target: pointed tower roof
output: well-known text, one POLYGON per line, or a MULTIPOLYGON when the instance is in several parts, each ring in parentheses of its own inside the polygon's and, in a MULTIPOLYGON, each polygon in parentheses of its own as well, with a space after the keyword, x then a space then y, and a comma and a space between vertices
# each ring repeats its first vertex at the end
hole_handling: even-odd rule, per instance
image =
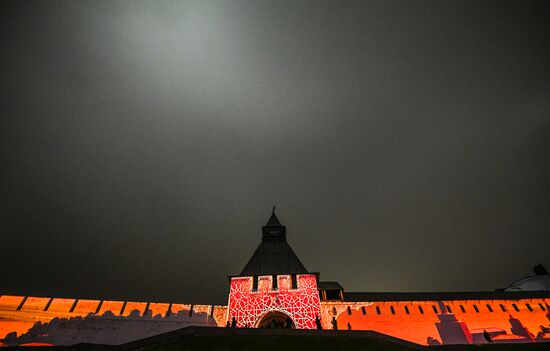
POLYGON ((275 208, 274 206, 271 216, 266 225, 262 227, 262 241, 250 259, 241 272, 240 276, 266 275, 283 274, 309 273, 286 241, 286 227, 281 224, 275 213, 275 208))
POLYGON ((272 209, 272 214, 265 226, 266 227, 278 227, 282 226, 275 213, 275 211, 276 207, 274 205, 272 209))

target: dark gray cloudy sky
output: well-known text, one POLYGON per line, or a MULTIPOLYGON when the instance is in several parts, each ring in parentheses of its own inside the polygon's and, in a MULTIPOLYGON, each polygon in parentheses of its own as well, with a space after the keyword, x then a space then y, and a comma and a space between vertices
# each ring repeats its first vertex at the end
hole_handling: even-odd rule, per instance
POLYGON ((260 229, 276 204, 280 220, 287 225, 289 241, 308 269, 321 272, 321 280, 338 280, 348 291, 410 291, 493 290, 528 274, 537 262, 550 266, 550 34, 548 1, 268 1, 200 1, 82 1, 2 2, 0 172, 1 293, 184 302, 225 303, 228 274, 238 274, 260 241, 260 229))

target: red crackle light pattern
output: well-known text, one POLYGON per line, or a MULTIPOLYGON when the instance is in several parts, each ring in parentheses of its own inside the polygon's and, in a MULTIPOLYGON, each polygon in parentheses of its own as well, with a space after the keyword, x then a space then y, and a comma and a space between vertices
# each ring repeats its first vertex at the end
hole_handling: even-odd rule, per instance
POLYGON ((320 304, 316 276, 312 274, 297 275, 297 289, 291 289, 291 275, 277 275, 277 289, 272 289, 272 276, 259 276, 258 290, 252 291, 252 277, 233 277, 231 283, 228 305, 228 321, 235 317, 238 327, 257 327, 259 322, 268 312, 277 311, 289 315, 297 329, 316 329, 315 317, 320 315, 320 304))

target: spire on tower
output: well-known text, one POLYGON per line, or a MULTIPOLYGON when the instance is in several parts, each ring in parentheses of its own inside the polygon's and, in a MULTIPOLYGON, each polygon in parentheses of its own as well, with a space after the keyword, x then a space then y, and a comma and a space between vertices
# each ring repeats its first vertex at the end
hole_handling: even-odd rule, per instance
POLYGON ((282 226, 275 213, 276 206, 273 206, 271 216, 265 226, 266 227, 280 227, 282 226))

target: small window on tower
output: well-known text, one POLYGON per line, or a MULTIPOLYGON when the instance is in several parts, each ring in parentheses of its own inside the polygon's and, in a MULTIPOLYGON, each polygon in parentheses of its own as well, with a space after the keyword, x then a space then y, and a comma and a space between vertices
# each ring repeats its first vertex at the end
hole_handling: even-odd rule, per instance
POLYGON ((513 307, 515 311, 519 312, 519 309, 517 305, 516 304, 512 304, 513 307))
POLYGON ((347 313, 348 315, 352 315, 352 311, 350 307, 348 305, 347 309, 347 313))
POLYGON ((292 274, 291 277, 292 290, 293 289, 297 289, 297 278, 296 274, 292 274))
POLYGON ((341 300, 340 293, 340 291, 338 290, 327 290, 326 293, 327 299, 330 300, 341 300))
POLYGON ((438 311, 435 305, 432 305, 432 308, 435 314, 439 313, 438 312, 438 311))
POLYGON ((493 310, 490 304, 486 304, 486 306, 489 312, 493 312, 493 310))
POLYGON ((448 313, 452 313, 452 310, 450 306, 448 305, 446 305, 446 309, 448 313))
POLYGON ((533 312, 533 309, 530 304, 527 303, 526 306, 530 312, 533 312))
POLYGON ((542 311, 546 311, 546 310, 545 306, 541 303, 538 304, 542 311))
POLYGON ((272 275, 272 290, 277 290, 278 288, 278 286, 277 275, 272 275))
POLYGON ((376 311, 379 316, 381 314, 379 306, 376 306, 376 311))
POLYGON ((395 314, 395 311, 393 306, 390 306, 391 313, 394 314, 395 314))
POLYGON ((363 315, 366 315, 366 310, 364 306, 362 306, 361 309, 363 315))
POLYGON ((503 312, 507 312, 507 311, 506 307, 502 304, 499 304, 500 307, 503 312))
POLYGON ((459 305, 460 309, 461 309, 462 313, 466 313, 466 311, 463 305, 459 305))
POLYGON ((410 314, 410 312, 408 306, 404 306, 404 307, 406 314, 410 314))
POLYGON ((478 306, 474 304, 473 307, 476 313, 479 313, 480 312, 478 307, 476 307, 478 306))
POLYGON ((252 289, 252 291, 257 291, 258 289, 258 276, 253 276, 252 289))
POLYGON ((423 310, 422 306, 418 306, 418 307, 420 314, 424 314, 424 310, 423 310))

